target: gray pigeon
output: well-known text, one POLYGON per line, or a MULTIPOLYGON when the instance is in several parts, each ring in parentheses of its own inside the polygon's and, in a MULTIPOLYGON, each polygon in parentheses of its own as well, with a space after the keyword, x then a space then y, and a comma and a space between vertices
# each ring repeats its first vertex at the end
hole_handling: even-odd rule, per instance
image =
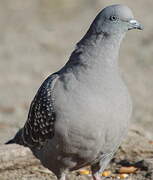
POLYGON ((46 167, 54 173, 59 180, 65 180, 65 176, 68 171, 76 170, 90 164, 91 166, 93 180, 101 180, 100 174, 104 170, 118 148, 127 133, 129 121, 132 110, 131 100, 127 89, 121 77, 118 65, 118 57, 120 45, 123 38, 127 31, 133 29, 142 29, 142 26, 133 17, 131 10, 127 7, 123 5, 113 5, 105 8, 99 13, 91 25, 84 37, 77 43, 76 48, 72 53, 69 60, 63 68, 57 72, 49 76, 42 84, 32 102, 30 108, 27 121, 22 129, 19 130, 14 138, 6 144, 16 143, 30 148, 34 154, 42 163, 46 167))

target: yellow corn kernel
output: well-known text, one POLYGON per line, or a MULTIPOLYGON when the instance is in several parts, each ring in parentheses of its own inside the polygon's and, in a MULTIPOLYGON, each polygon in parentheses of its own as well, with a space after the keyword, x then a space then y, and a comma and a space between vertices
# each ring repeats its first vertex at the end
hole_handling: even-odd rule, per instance
POLYGON ((111 175, 111 171, 104 171, 102 174, 102 176, 107 177, 111 175))
POLYGON ((79 170, 79 174, 82 175, 89 175, 90 173, 90 171, 88 170, 81 169, 83 170, 79 170))
POLYGON ((120 179, 126 179, 128 176, 128 174, 121 174, 119 175, 120 179))
POLYGON ((131 167, 121 167, 118 172, 122 174, 126 174, 135 173, 137 170, 137 168, 133 166, 129 166, 131 167))

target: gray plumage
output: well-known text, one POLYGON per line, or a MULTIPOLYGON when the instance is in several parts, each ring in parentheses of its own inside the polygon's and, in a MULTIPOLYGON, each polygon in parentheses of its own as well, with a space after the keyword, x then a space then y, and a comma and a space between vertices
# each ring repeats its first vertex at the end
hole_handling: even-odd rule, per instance
POLYGON ((77 45, 75 50, 72 53, 69 60, 61 70, 48 77, 41 86, 31 104, 27 121, 25 125, 9 143, 17 143, 29 147, 38 159, 39 158, 43 165, 55 173, 59 179, 65 179, 65 175, 66 171, 76 170, 87 165, 91 165, 93 178, 97 180, 100 179, 100 174, 105 168, 118 148, 127 132, 132 109, 131 100, 127 89, 120 75, 117 59, 121 42, 126 32, 131 29, 142 29, 142 27, 137 21, 133 19, 133 15, 131 11, 128 7, 121 5, 112 5, 102 10, 94 20, 86 34, 77 45))

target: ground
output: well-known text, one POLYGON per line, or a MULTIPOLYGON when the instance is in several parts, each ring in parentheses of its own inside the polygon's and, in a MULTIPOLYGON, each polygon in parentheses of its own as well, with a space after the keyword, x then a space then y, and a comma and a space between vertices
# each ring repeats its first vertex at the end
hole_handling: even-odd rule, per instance
MULTIPOLYGON (((114 3, 119 3, 126 4, 132 9, 135 16, 144 26, 144 31, 132 31, 128 33, 122 45, 120 53, 120 59, 119 63, 133 100, 134 109, 131 124, 139 128, 143 128, 144 132, 144 137, 150 141, 153 139, 153 133, 152 131, 153 123, 152 119, 153 115, 153 85, 152 81, 153 63, 152 59, 153 55, 153 22, 152 24, 153 15, 152 11, 153 5, 153 1, 149 0, 145 1, 141 0, 108 0, 83 0, 72 1, 68 0, 58 0, 54 1, 46 0, 43 1, 39 0, 13 0, 0 0, 0 57, 1 61, 0 70, 0 86, 1 90, 0 97, 0 144, 2 144, 14 135, 17 130, 22 127, 26 119, 30 103, 37 90, 44 79, 51 73, 58 70, 66 62, 76 43, 84 34, 97 13, 106 5, 114 3)), ((31 167, 26 167, 22 169, 17 169, 14 166, 14 170, 10 170, 5 172, 0 172, 0 179, 14 179, 21 174, 20 179, 30 179, 38 178, 32 173, 34 172, 43 179, 47 179, 48 175, 38 172, 31 167)), ((126 151, 127 155, 131 153, 126 151)), ((136 157, 132 155, 131 158, 136 157)))
MULTIPOLYGON (((132 127, 128 135, 128 136, 116 154, 107 168, 107 170, 111 171, 112 175, 110 176, 114 175, 115 178, 108 177, 107 180, 115 179, 116 178, 120 176, 120 175, 119 171, 121 167, 133 167, 137 169, 137 170, 130 174, 128 174, 127 180, 152 180, 153 178, 153 141, 151 141, 145 137, 144 132, 142 129, 136 127, 132 127)), ((48 170, 41 166, 40 163, 33 163, 36 165, 31 165, 25 166, 24 163, 18 164, 18 166, 16 162, 16 165, 11 166, 8 168, 4 168, 0 167, 0 180, 36 180, 34 179, 41 180, 54 180, 56 179, 54 175, 48 170)), ((76 180, 74 179, 82 180, 86 180, 91 179, 91 175, 80 175, 79 172, 75 172, 68 174, 68 179, 71 180, 76 180)))

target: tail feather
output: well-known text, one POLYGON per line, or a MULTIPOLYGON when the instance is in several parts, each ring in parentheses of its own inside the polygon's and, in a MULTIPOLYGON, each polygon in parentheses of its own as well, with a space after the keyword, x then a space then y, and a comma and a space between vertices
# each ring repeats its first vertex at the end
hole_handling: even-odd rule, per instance
POLYGON ((12 144, 16 143, 14 139, 14 138, 10 140, 5 143, 6 144, 12 144))
POLYGON ((22 137, 22 129, 20 129, 16 134, 14 138, 5 143, 6 144, 15 144, 24 145, 22 137))

